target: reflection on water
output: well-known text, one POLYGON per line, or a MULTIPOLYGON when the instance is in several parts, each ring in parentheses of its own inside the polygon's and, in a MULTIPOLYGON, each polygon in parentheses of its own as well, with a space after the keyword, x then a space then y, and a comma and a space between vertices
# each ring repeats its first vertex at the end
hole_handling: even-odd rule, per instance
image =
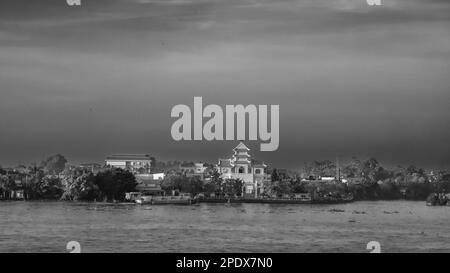
POLYGON ((428 207, 422 202, 392 201, 380 201, 333 205, 287 205, 265 204, 201 204, 190 206, 142 206, 130 204, 78 203, 46 202, 0 202, 0 252, 66 252, 66 244, 70 241, 79 241, 83 252, 342 252, 368 252, 365 245, 370 241, 380 241, 382 252, 450 252, 450 207, 428 207))

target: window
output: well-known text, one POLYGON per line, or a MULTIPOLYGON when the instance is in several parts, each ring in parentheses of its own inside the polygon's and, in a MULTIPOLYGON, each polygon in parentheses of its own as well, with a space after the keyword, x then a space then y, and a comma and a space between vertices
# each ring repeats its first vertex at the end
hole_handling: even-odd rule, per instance
POLYGON ((240 167, 238 171, 238 173, 242 174, 245 173, 244 167, 240 167))
POLYGON ((261 169, 256 169, 255 172, 256 174, 260 174, 261 173, 261 169))

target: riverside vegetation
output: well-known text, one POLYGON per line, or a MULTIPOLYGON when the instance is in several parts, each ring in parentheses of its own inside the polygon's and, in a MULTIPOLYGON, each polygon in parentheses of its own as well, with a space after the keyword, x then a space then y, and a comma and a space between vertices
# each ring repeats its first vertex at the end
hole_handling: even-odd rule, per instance
MULTIPOLYGON (((431 193, 450 193, 450 174, 445 171, 430 172, 411 166, 405 168, 399 167, 392 169, 384 168, 376 159, 372 158, 363 161, 353 158, 351 162, 342 167, 342 177, 346 179, 348 183, 343 183, 336 181, 318 182, 312 177, 323 176, 331 176, 335 173, 336 167, 332 161, 316 161, 306 164, 302 172, 295 172, 277 169, 267 169, 272 179, 264 184, 264 196, 276 197, 285 196, 291 196, 297 193, 309 193, 313 195, 323 193, 337 195, 352 194, 356 200, 394 200, 398 199, 417 200, 425 200, 431 193)), ((135 191, 138 183, 134 174, 126 170, 103 167, 95 172, 86 168, 66 166, 68 161, 61 155, 54 155, 45 160, 41 164, 32 166, 22 166, 12 169, 0 169, 0 199, 14 199, 15 192, 22 191, 24 200, 56 200, 79 201, 124 201, 125 193, 135 191)), ((161 188, 168 193, 183 192, 195 195, 200 193, 220 197, 241 197, 243 190, 243 182, 238 179, 231 179, 223 180, 211 164, 206 173, 209 180, 202 180, 197 177, 188 176, 177 169, 178 164, 166 164, 159 161, 155 166, 155 170, 166 172, 166 177, 161 182, 161 188)))

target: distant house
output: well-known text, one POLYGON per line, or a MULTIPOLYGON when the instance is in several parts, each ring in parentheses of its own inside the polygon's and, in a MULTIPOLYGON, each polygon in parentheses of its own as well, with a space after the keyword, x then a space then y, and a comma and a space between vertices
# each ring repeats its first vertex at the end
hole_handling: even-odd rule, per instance
POLYGON ((15 172, 23 174, 28 174, 32 172, 30 171, 32 171, 30 167, 27 167, 23 165, 19 165, 14 168, 14 172, 15 172))
POLYGON ((83 163, 79 165, 79 168, 86 170, 88 170, 95 173, 102 169, 102 165, 97 163, 83 163))
POLYGON ((320 180, 325 181, 332 181, 336 180, 336 177, 320 177, 320 180))
POLYGON ((15 189, 13 190, 4 190, 0 189, 0 199, 15 200, 23 200, 24 198, 24 194, 23 185, 21 180, 16 180, 14 181, 15 185, 15 189))
POLYGON ((106 165, 110 167, 125 169, 136 173, 138 172, 149 173, 152 165, 153 158, 146 154, 113 154, 115 155, 108 156, 105 161, 106 165))
POLYGON ((155 174, 151 174, 151 175, 154 181, 155 180, 163 180, 165 178, 165 174, 163 173, 153 173, 155 174))
POLYGON ((204 179, 204 175, 207 168, 204 163, 198 162, 200 163, 194 163, 190 162, 192 163, 184 163, 180 164, 179 169, 188 177, 198 177, 203 180, 204 179))
POLYGON ((192 163, 184 163, 180 164, 180 170, 197 174, 201 174, 205 172, 206 168, 205 164, 200 162, 198 163, 194 163, 190 162, 192 163))
POLYGON ((162 195, 165 193, 164 192, 161 188, 161 180, 163 179, 153 179, 156 177, 152 174, 138 174, 136 175, 135 175, 138 185, 136 186, 136 190, 141 193, 145 194, 156 195, 162 195))
POLYGON ((11 198, 15 200, 24 200, 24 190, 20 189, 16 190, 11 192, 11 198))
POLYGON ((303 182, 316 183, 346 183, 346 184, 350 181, 347 179, 341 179, 340 181, 335 178, 337 177, 318 177, 310 176, 310 177, 302 179, 301 181, 303 182))

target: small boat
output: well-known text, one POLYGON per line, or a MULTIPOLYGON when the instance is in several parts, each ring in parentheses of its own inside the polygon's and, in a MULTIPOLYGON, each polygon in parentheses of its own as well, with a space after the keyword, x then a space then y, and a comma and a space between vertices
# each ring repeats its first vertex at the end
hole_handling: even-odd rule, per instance
POLYGON ((195 203, 195 200, 189 196, 143 196, 140 198, 134 201, 138 204, 146 204, 157 205, 172 204, 185 205, 189 205, 195 203))

